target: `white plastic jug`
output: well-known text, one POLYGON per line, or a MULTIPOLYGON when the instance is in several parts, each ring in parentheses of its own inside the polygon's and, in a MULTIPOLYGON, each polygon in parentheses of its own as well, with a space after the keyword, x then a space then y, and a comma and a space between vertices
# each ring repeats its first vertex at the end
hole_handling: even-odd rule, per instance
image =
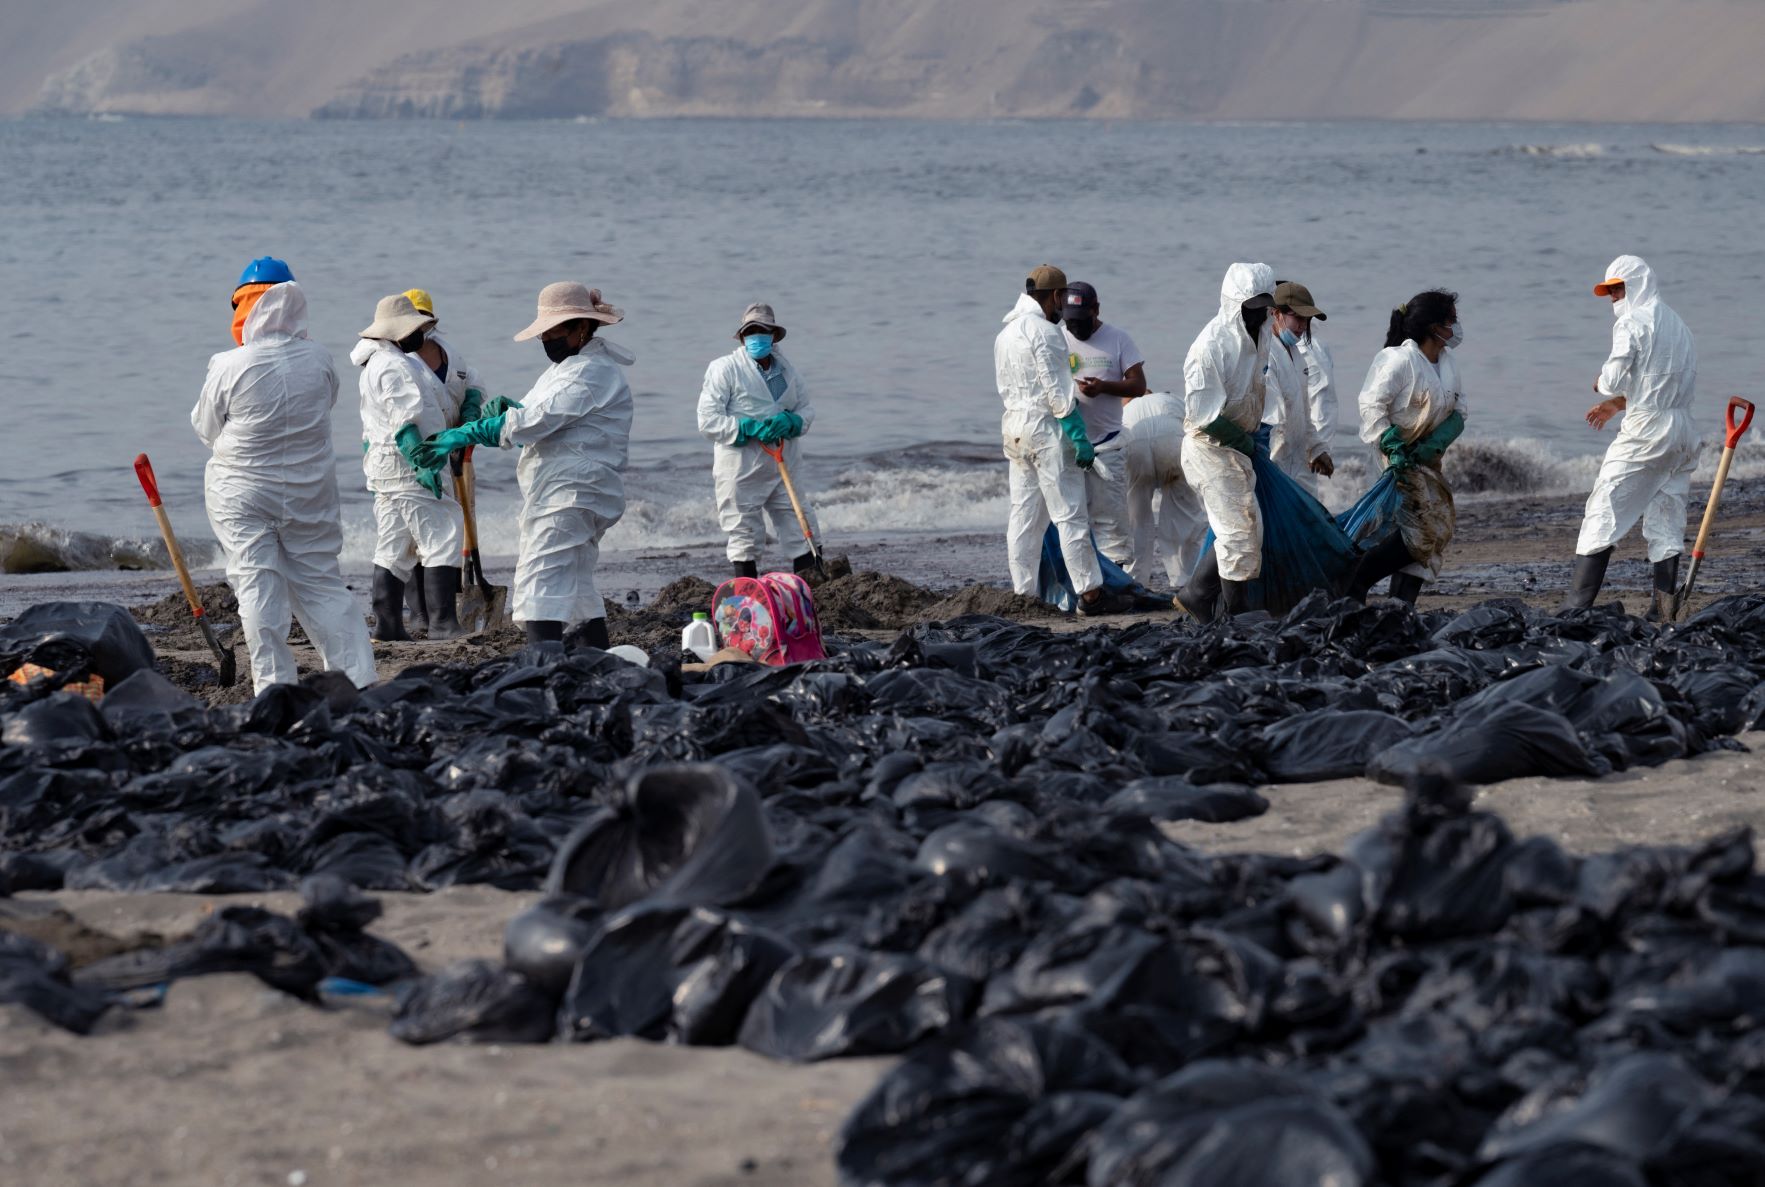
POLYGON ((683 628, 681 639, 682 651, 696 655, 700 662, 708 662, 718 649, 715 631, 708 612, 695 612, 691 623, 683 628))

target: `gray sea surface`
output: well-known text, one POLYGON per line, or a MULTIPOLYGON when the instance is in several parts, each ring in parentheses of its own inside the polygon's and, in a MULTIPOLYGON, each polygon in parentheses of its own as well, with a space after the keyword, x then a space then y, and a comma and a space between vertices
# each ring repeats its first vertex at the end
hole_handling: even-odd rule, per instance
MULTIPOLYGON (((1345 465, 1325 498, 1343 507, 1363 490, 1368 472, 1354 432, 1353 403, 1392 306, 1428 286, 1456 289, 1467 339, 1459 353, 1472 410, 1462 450, 1483 451, 1488 475, 1471 496, 1586 489, 1606 439, 1580 422, 1610 338, 1611 309, 1589 291, 1614 255, 1643 254, 1700 340, 1700 409, 1714 437, 1728 395, 1758 395, 1755 299, 1765 278, 1765 127, 1357 123, 1247 124, 830 121, 286 122, 40 119, 0 121, 0 374, 12 420, 0 440, 0 553, 91 570, 156 563, 153 525, 130 466, 137 451, 151 453, 176 521, 202 560, 201 470, 206 454, 187 423, 210 354, 230 346, 228 298, 244 261, 268 253, 288 259, 311 300, 313 336, 333 350, 342 384, 334 422, 352 568, 365 567, 372 527, 359 466, 357 372, 345 356, 380 296, 415 286, 432 291, 444 329, 497 393, 519 396, 546 365, 537 345, 513 343, 544 283, 571 278, 599 287, 628 317, 607 334, 637 354, 629 513, 606 541, 612 551, 704 546, 719 539, 710 499, 710 446, 695 434, 695 403, 706 362, 728 349, 740 310, 756 298, 774 303, 818 410, 804 476, 833 542, 1002 530, 1006 505, 990 344, 1029 267, 1048 260, 1100 288, 1105 316, 1136 337, 1155 388, 1179 386, 1186 347, 1217 307, 1219 278, 1232 260, 1263 260, 1314 291, 1337 362, 1345 465)), ((494 555, 514 551, 513 457, 480 455, 485 547, 494 555)))

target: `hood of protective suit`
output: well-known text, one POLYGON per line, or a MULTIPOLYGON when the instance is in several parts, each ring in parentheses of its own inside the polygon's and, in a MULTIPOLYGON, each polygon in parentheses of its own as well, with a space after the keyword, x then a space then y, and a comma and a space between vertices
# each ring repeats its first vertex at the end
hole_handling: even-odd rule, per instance
POLYGON ((350 362, 359 367, 365 366, 374 354, 384 351, 396 354, 403 357, 405 353, 394 343, 378 339, 363 338, 358 341, 349 354, 350 362))
POLYGON ((1263 263, 1249 263, 1237 262, 1229 267, 1222 282, 1220 311, 1222 315, 1239 315, 1246 301, 1260 294, 1272 295, 1275 285, 1275 277, 1272 267, 1263 263))
POLYGON ((242 329, 242 344, 249 344, 261 338, 273 336, 307 338, 307 303, 303 291, 296 282, 285 282, 274 285, 264 292, 247 318, 242 329))
POLYGON ((1005 324, 1028 317, 1048 321, 1047 317, 1041 305, 1027 293, 1021 293, 1012 309, 1001 319, 1005 324))
POLYGON ((596 336, 588 341, 577 357, 588 357, 595 354, 604 354, 613 362, 621 366, 629 366, 635 363, 636 357, 632 352, 612 341, 596 336))
POLYGON ((1621 317, 1626 313, 1639 308, 1658 299, 1657 284, 1649 265, 1639 257, 1632 255, 1623 255, 1614 260, 1607 268, 1604 280, 1622 280, 1625 285, 1625 295, 1623 299, 1613 304, 1614 317, 1621 317))

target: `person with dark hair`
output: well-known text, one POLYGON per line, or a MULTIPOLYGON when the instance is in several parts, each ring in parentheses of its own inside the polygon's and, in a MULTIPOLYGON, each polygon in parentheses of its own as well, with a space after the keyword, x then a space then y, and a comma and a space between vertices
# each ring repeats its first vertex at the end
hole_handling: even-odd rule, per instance
POLYGON ((1131 337, 1118 325, 1101 321, 1099 296, 1093 285, 1078 280, 1068 284, 1062 306, 1063 327, 1081 415, 1096 457, 1085 473, 1088 520, 1097 549, 1122 569, 1135 569, 1135 539, 1129 523, 1124 410, 1131 400, 1144 396, 1148 390, 1143 357, 1131 337))
POLYGON ((1350 595, 1363 600, 1371 586, 1390 576, 1392 597, 1414 604, 1425 577, 1438 574, 1444 550, 1454 534, 1457 511, 1441 470, 1441 456, 1464 429, 1466 403, 1453 350, 1463 341, 1454 293, 1434 289, 1417 295, 1391 314, 1385 348, 1375 356, 1359 398, 1362 441, 1376 447, 1400 494, 1394 529, 1363 555, 1349 585, 1350 595))
POLYGON ((1633 254, 1614 259, 1593 293, 1611 299, 1615 320, 1611 352, 1594 386, 1602 400, 1586 413, 1586 422, 1597 430, 1621 414, 1620 426, 1587 501, 1577 546, 1570 591, 1562 609, 1591 607, 1598 596, 1614 546, 1640 521, 1653 571, 1650 621, 1665 618, 1677 587, 1679 559, 1684 550, 1690 478, 1696 464, 1699 440, 1691 412, 1696 380, 1696 349, 1690 330, 1661 298, 1650 266, 1633 254))

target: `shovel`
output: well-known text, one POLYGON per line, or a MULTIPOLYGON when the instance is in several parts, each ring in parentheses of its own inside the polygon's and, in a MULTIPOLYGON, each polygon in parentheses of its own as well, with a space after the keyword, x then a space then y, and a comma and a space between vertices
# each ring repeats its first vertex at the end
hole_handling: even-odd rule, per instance
POLYGON ((788 468, 782 456, 783 445, 774 446, 762 444, 762 448, 777 464, 784 486, 814 561, 814 567, 818 575, 825 577, 826 571, 821 551, 816 543, 801 502, 797 493, 788 468))
POLYGON ((460 620, 480 630, 495 630, 509 625, 507 588, 489 583, 483 571, 475 521, 475 476, 472 461, 473 447, 469 446, 452 459, 456 496, 463 510, 465 546, 462 556, 462 591, 458 612, 460 620))
POLYGON ((1732 397, 1727 408, 1727 430, 1724 448, 1713 482, 1712 488, 1693 551, 1685 582, 1675 594, 1669 620, 1677 621, 1690 598, 1720 503, 1721 495, 1739 441, 1750 425, 1755 411, 1753 404, 1739 397, 1732 397), (1737 422, 1737 412, 1742 414, 1737 422))
POLYGON ((144 452, 135 459, 134 468, 151 507, 155 513, 159 527, 195 620, 217 663, 220 683, 227 688, 236 684, 238 676, 235 654, 231 648, 223 648, 216 635, 212 624, 206 616, 160 496, 155 476, 148 456, 144 452))

